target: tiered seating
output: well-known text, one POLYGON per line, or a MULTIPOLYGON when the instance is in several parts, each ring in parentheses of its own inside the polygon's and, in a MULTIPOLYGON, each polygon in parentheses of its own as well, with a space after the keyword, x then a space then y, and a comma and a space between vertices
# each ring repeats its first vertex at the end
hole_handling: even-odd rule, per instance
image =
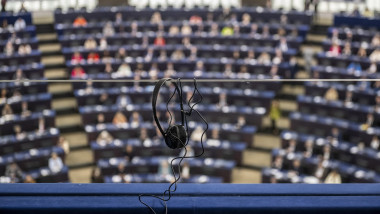
POLYGON ((0 30, 0 48, 5 51, 0 54, 0 79, 5 80, 17 80, 14 82, 2 82, 0 85, 1 92, 0 105, 1 112, 0 123, 0 135, 2 136, 0 140, 0 182, 68 182, 68 168, 63 165, 62 168, 52 168, 51 163, 52 156, 58 155, 58 159, 64 159, 65 154, 63 148, 58 144, 60 136, 59 130, 55 128, 55 111, 51 110, 51 105, 52 95, 47 91, 47 82, 23 82, 24 80, 33 79, 45 80, 43 73, 44 67, 40 62, 41 54, 38 50, 38 41, 36 37, 36 27, 32 24, 31 13, 24 13, 12 15, 0 15, 0 21, 3 23, 8 23, 8 27, 0 30))
MULTIPOLYGON (((297 96, 298 112, 290 113, 291 131, 285 131, 281 134, 282 140, 281 148, 272 151, 273 163, 272 168, 263 170, 263 182, 303 182, 307 183, 324 182, 380 182, 380 170, 378 166, 380 162, 379 142, 378 138, 380 134, 379 111, 380 98, 378 93, 380 86, 379 82, 350 81, 352 82, 305 82, 305 95, 297 96)), ((324 51, 317 55, 319 65, 312 68, 313 78, 331 79, 329 78, 347 79, 376 78, 380 62, 376 52, 380 50, 380 41, 378 29, 368 29, 368 25, 366 29, 354 29, 333 27, 329 28, 329 38, 322 43, 324 51)))
MULTIPOLYGON (((181 151, 167 150, 153 123, 151 106, 152 84, 148 82, 134 83, 93 82, 90 80, 119 79, 155 79, 165 77, 211 79, 210 84, 199 83, 203 101, 197 108, 206 118, 209 123, 205 145, 207 159, 186 159, 191 175, 182 182, 230 182, 233 167, 242 163, 242 154, 245 148, 252 146, 253 136, 262 123, 262 119, 269 111, 271 103, 280 87, 280 82, 274 84, 265 82, 249 84, 222 82, 212 82, 212 79, 259 79, 280 78, 289 76, 290 65, 289 60, 297 54, 309 28, 310 14, 284 13, 262 11, 258 8, 231 9, 230 14, 223 14, 223 10, 194 9, 190 10, 166 9, 158 12, 150 9, 137 10, 127 7, 107 9, 99 8, 90 13, 77 11, 67 13, 55 12, 56 28, 69 72, 73 72, 72 79, 90 79, 87 83, 73 84, 74 92, 90 146, 94 152, 94 157, 104 182, 167 182, 172 178, 156 174, 165 162, 178 155, 181 151), (78 16, 82 16, 89 22, 82 26, 72 26, 78 16), (114 116, 121 113, 128 121, 123 123, 115 123, 114 116), (223 35, 220 30, 231 25, 233 29, 233 35, 223 35), (189 33, 172 33, 175 27, 191 29, 189 33), (119 76, 118 70, 125 65, 130 72, 126 75, 119 76), (102 33, 105 25, 114 30, 112 36, 102 33), (194 15, 203 19, 202 24, 189 22, 194 15), (162 20, 149 22, 150 16, 162 16, 162 20), (88 44, 93 38, 98 45, 88 48, 88 44), (157 37, 165 40, 164 44, 157 45, 157 37), (77 68, 83 71, 84 75, 76 75, 77 68), (120 104, 118 99, 126 99, 126 103, 120 104), (256 22, 247 21, 247 15, 256 22), (134 115, 138 115, 138 121, 134 120, 134 115), (101 138, 108 135, 106 142, 101 138), (87 60, 95 55, 97 59, 87 60), (277 24, 281 18, 283 24, 277 24), (174 71, 168 75, 168 70, 174 71)), ((190 133, 207 128, 199 119, 195 117, 188 123, 190 133)), ((196 155, 201 151, 199 141, 191 136, 190 146, 196 155)), ((166 108, 164 104, 158 106, 160 120, 167 122, 166 108)), ((193 91, 192 85, 184 84, 183 88, 186 101, 193 91)), ((164 100, 170 96, 171 90, 164 88, 159 92, 164 100)), ((178 109, 172 109, 176 121, 180 121, 178 109)))

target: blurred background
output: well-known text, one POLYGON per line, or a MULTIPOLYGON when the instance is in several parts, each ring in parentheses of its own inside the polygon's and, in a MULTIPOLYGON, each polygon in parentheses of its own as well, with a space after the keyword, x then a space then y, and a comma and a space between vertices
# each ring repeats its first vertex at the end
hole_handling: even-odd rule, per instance
MULTIPOLYGON (((202 133, 206 131, 204 139, 205 153, 203 157, 184 161, 181 172, 181 182, 207 183, 380 183, 380 140, 380 81, 378 77, 380 62, 380 0, 353 1, 347 0, 274 0, 270 1, 206 0, 150 0, 76 1, 34 0, 26 1, 2 0, 0 20, 0 72, 1 86, 0 109, 0 183, 51 183, 57 182, 94 183, 173 182, 169 163, 173 157, 184 154, 184 149, 168 150, 153 121, 151 103, 153 88, 156 80, 165 77, 203 80, 197 83, 199 91, 190 103, 203 99, 197 108, 208 121, 208 129, 198 116, 194 115, 188 121, 190 141, 187 147, 188 156, 202 152, 200 141, 202 133)), ((160 91, 157 114, 165 127, 170 123, 179 123, 179 97, 175 95, 167 111, 166 104, 174 89, 172 84, 166 84, 160 91)), ((193 82, 183 81, 183 102, 188 102, 194 91, 193 82)))

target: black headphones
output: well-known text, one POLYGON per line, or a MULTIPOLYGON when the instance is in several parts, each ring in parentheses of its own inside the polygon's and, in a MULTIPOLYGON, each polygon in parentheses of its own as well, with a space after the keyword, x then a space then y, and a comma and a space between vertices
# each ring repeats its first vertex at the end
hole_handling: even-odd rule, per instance
MULTIPOLYGON (((160 80, 156 83, 156 84, 153 91, 152 103, 153 117, 156 124, 158 128, 165 140, 166 145, 170 148, 173 149, 179 149, 185 146, 187 139, 187 132, 185 129, 185 113, 183 107, 182 90, 179 88, 177 83, 173 81, 169 78, 164 78, 160 80), (168 81, 170 81, 175 87, 175 91, 177 91, 179 96, 181 116, 181 124, 169 125, 169 127, 164 131, 161 125, 157 116, 156 104, 160 88, 168 81)), ((174 92, 170 99, 174 96, 175 92, 174 92)))

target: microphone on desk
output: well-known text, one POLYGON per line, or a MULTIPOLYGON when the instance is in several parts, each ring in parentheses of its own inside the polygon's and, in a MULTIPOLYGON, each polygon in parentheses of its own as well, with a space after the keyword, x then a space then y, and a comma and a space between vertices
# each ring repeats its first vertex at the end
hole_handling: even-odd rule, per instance
POLYGON ((167 214, 167 206, 166 202, 171 199, 172 195, 177 189, 177 183, 181 177, 181 165, 182 161, 186 158, 196 158, 202 156, 204 153, 203 138, 205 134, 208 129, 208 124, 205 118, 201 114, 198 110, 194 109, 196 105, 202 102, 203 98, 198 89, 196 80, 194 77, 194 90, 192 95, 189 99, 187 103, 189 110, 185 111, 183 103, 182 88, 181 80, 179 78, 175 83, 175 80, 168 78, 163 78, 157 82, 153 91, 152 104, 153 117, 158 129, 161 133, 164 138, 166 145, 171 149, 185 149, 183 156, 174 158, 171 160, 170 164, 174 180, 170 185, 167 190, 165 190, 162 196, 143 194, 139 194, 139 201, 144 205, 150 209, 152 213, 156 214, 153 208, 143 201, 142 202, 142 197, 153 197, 158 199, 164 202, 165 208, 165 213, 167 214), (186 147, 189 141, 189 136, 188 119, 194 111, 200 118, 205 123, 206 127, 201 136, 201 145, 202 151, 200 154, 190 157, 186 157, 187 151, 186 147), (165 131, 162 127, 159 121, 156 109, 158 95, 160 89, 166 82, 170 82, 174 85, 175 89, 173 93, 169 98, 166 104, 166 108, 169 113, 170 118, 168 127, 165 131), (169 104, 176 93, 178 93, 180 105, 181 119, 181 124, 169 124, 173 121, 172 115, 169 110, 169 104), (176 176, 176 172, 174 168, 174 161, 178 160, 178 177, 176 176), (195 101, 195 94, 199 94, 199 100, 195 101))

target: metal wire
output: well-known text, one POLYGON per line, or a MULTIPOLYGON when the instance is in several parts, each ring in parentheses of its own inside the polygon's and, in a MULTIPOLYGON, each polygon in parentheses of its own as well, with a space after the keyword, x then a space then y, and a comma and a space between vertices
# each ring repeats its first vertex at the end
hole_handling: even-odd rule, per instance
MULTIPOLYGON (((305 78, 301 79, 197 79, 197 82, 207 83, 208 82, 239 82, 243 83, 256 82, 373 82, 380 81, 380 79, 314 79, 305 78)), ((90 79, 82 79, 80 80, 0 80, 0 83, 37 83, 41 82, 54 83, 78 83, 95 82, 99 82, 132 83, 140 82, 143 83, 155 83, 159 80, 146 79, 146 80, 120 79, 115 80, 107 79, 100 80, 90 79)), ((185 82, 189 83, 195 81, 192 79, 181 79, 181 82, 185 82)))
MULTIPOLYGON (((185 112, 185 125, 187 136, 186 142, 184 142, 176 136, 172 134, 172 137, 176 138, 182 143, 182 147, 185 151, 183 156, 176 157, 171 160, 170 165, 174 179, 174 180, 164 192, 162 196, 147 194, 140 194, 138 198, 140 202, 148 208, 154 214, 156 214, 155 210, 149 205, 142 200, 143 197, 153 197, 158 199, 164 203, 165 210, 165 214, 169 213, 168 212, 167 202, 171 199, 173 193, 177 190, 177 186, 178 182, 181 178, 181 164, 184 159, 195 158, 199 157, 203 155, 205 150, 204 149, 203 140, 204 136, 208 129, 208 123, 205 118, 201 115, 199 111, 195 110, 194 107, 202 101, 204 97, 200 93, 197 87, 197 80, 193 78, 192 82, 194 83, 194 91, 187 104, 190 109, 188 112, 185 112), (201 136, 201 142, 202 153, 189 157, 186 156, 188 151, 186 147, 188 144, 190 136, 188 127, 188 123, 187 116, 191 116, 193 110, 197 114, 206 125, 206 127, 201 136), (191 105, 191 103, 196 93, 199 93, 200 99, 191 105), (174 161, 179 160, 177 165, 178 177, 176 176, 176 172, 174 166, 174 161), (174 189, 172 188, 174 185, 174 189)), ((169 103, 175 94, 177 90, 175 90, 168 100, 166 104, 166 108, 169 113, 170 118, 169 123, 169 127, 172 120, 172 116, 168 108, 169 103)), ((181 98, 182 96, 182 86, 181 84, 182 80, 178 79, 177 83, 179 86, 180 90, 178 92, 181 98)), ((181 99, 178 101, 183 102, 183 100, 181 99)))

